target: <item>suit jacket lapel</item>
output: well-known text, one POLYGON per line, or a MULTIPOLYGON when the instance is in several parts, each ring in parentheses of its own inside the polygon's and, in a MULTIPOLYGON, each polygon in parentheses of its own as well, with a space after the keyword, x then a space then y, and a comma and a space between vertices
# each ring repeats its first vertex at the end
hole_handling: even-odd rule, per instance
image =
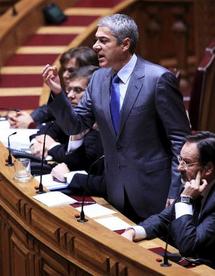
POLYGON ((207 213, 210 208, 214 208, 215 204, 215 183, 211 184, 213 185, 210 190, 208 194, 204 200, 203 200, 200 213, 200 219, 201 219, 205 216, 205 212, 207 213))
POLYGON ((123 128, 129 114, 141 90, 142 85, 141 78, 145 77, 144 76, 144 69, 143 62, 141 66, 140 67, 140 62, 141 61, 137 60, 137 63, 131 76, 127 90, 123 104, 121 111, 120 120, 120 127, 118 136, 118 138, 123 128))
POLYGON ((111 70, 106 76, 103 84, 102 95, 101 94, 102 100, 101 99, 102 105, 102 109, 104 110, 104 114, 109 127, 113 135, 116 136, 115 134, 114 127, 113 127, 111 115, 110 110, 110 90, 111 74, 111 70))

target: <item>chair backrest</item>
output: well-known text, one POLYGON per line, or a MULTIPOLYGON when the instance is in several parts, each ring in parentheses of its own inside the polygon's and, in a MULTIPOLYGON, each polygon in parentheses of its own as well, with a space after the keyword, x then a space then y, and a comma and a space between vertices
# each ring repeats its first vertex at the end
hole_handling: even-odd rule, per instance
POLYGON ((207 130, 215 132, 215 72, 215 40, 210 43, 210 44, 205 50, 204 55, 196 72, 191 93, 191 96, 189 108, 189 116, 191 124, 193 130, 207 130))

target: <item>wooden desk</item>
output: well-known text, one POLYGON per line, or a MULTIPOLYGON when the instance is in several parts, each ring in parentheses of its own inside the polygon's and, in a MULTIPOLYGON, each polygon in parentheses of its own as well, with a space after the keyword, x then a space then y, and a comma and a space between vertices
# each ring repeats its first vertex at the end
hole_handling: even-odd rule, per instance
POLYGON ((13 180, 14 168, 5 166, 5 160, 9 154, 2 144, 0 144, 0 166, 1 170, 0 175, 0 276, 17 275, 17 276, 46 275, 135 275, 180 275, 185 272, 188 275, 198 275, 198 274, 175 264, 167 268, 163 268, 156 260, 158 256, 152 252, 138 245, 127 240, 90 219, 84 224, 77 222, 75 215, 78 212, 72 206, 49 208, 33 199, 32 196, 35 195, 35 189, 36 181, 32 179, 29 183, 21 184, 17 183, 13 180))

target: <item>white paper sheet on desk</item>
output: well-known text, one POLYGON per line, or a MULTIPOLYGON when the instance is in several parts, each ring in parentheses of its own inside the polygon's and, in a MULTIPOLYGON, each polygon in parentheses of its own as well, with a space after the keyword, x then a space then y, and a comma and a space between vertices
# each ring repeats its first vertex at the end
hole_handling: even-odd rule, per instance
POLYGON ((64 205, 75 204, 73 203, 77 202, 76 200, 58 191, 54 191, 52 192, 48 192, 41 194, 40 194, 33 196, 33 198, 39 201, 49 207, 54 207, 64 205))
POLYGON ((8 144, 8 136, 14 132, 18 132, 16 134, 10 137, 10 145, 12 149, 19 149, 17 150, 28 149, 30 146, 30 141, 29 137, 33 134, 34 134, 39 130, 37 129, 14 129, 9 128, 11 129, 4 129, 4 131, 1 131, 0 134, 0 140, 7 148, 8 144))
POLYGON ((10 127, 10 122, 9 124, 8 120, 5 120, 1 119, 1 116, 0 118, 0 129, 9 129, 10 127))
MULTIPOLYGON (((97 204, 85 205, 84 207, 84 211, 85 215, 91 218, 94 218, 104 216, 110 215, 115 213, 117 212, 113 210, 102 206, 96 203, 97 204)), ((81 211, 81 207, 77 207, 79 208, 75 208, 80 212, 81 211)))
POLYGON ((102 218, 95 219, 95 221, 109 229, 113 231, 126 229, 127 228, 132 225, 130 225, 121 219, 117 217, 111 216, 110 217, 102 218))
MULTIPOLYGON (((67 183, 57 181, 56 182, 53 178, 51 174, 44 174, 42 177, 42 182, 43 186, 47 188, 47 189, 51 191, 52 190, 62 189, 67 188, 69 184, 67 183)), ((39 183, 40 181, 40 176, 36 176, 34 177, 39 183)))

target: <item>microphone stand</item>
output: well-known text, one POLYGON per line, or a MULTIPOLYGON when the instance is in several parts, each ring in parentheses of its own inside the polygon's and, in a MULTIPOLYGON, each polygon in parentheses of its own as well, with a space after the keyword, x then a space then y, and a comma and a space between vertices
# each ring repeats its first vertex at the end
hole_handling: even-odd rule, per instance
POLYGON ((172 208, 170 216, 170 220, 168 226, 167 238, 166 240, 164 252, 163 258, 163 262, 159 265, 162 267, 169 267, 173 264, 169 263, 169 259, 167 251, 168 246, 169 242, 170 230, 170 225, 173 218, 174 212, 175 204, 178 200, 180 198, 181 192, 184 190, 182 189, 179 193, 172 205, 172 208))
MULTIPOLYGON (((38 188, 35 189, 37 189, 36 193, 41 194, 46 192, 45 190, 44 192, 44 188, 42 182, 42 176, 43 172, 44 162, 45 156, 44 158, 45 152, 45 146, 46 138, 47 130, 46 133, 44 135, 43 145, 42 152, 41 164, 40 171, 40 180, 38 188)), ((48 128, 49 130, 49 127, 48 128)))
POLYGON ((40 179, 39 186, 34 188, 38 191, 35 192, 39 194, 45 193, 44 188, 42 182, 42 177, 44 164, 45 154, 45 148, 46 136, 48 132, 48 131, 53 124, 53 121, 49 123, 49 124, 44 132, 44 138, 43 142, 42 155, 41 160, 40 175, 40 179))
POLYGON ((8 157, 6 161, 6 166, 13 166, 14 164, 12 160, 12 157, 10 143, 10 138, 11 136, 16 134, 18 132, 14 132, 8 136, 8 157))
MULTIPOLYGON (((80 215, 77 220, 78 222, 83 223, 87 222, 89 220, 87 219, 86 219, 84 211, 85 195, 85 193, 84 193, 82 198, 81 207, 80 215)), ((89 183, 89 179, 90 173, 91 173, 93 168, 100 160, 104 158, 104 155, 102 155, 91 164, 88 171, 86 183, 86 185, 87 187, 89 183)))
POLYGON ((165 267, 169 267, 173 264, 169 263, 169 261, 167 253, 168 243, 168 239, 165 245, 165 248, 163 257, 163 261, 160 266, 165 267))

